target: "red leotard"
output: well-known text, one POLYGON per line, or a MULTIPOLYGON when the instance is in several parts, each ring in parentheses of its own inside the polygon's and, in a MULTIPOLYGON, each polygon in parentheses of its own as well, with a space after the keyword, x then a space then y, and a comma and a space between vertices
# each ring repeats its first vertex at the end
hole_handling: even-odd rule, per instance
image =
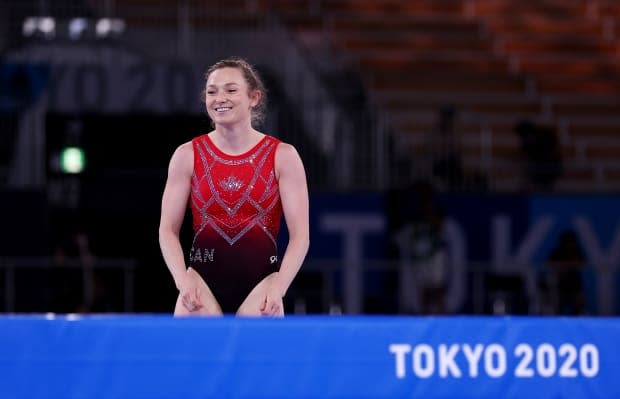
POLYGON ((212 291, 224 313, 234 313, 253 288, 265 277, 278 270, 277 238, 282 210, 274 166, 276 149, 280 141, 272 136, 266 136, 250 150, 240 155, 228 155, 217 148, 206 134, 192 140, 194 155, 194 170, 192 175, 190 201, 193 220, 194 238, 190 252, 190 265, 200 274, 212 291))

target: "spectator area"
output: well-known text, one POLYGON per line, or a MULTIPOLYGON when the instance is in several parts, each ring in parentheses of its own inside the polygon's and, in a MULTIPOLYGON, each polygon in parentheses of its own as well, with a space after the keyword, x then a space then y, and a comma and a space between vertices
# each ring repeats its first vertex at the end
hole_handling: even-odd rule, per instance
POLYGON ((494 188, 510 190, 520 183, 512 177, 523 157, 513 127, 519 120, 528 119, 555 129, 564 163, 564 174, 556 185, 557 189, 572 191, 617 189, 620 185, 620 44, 619 38, 620 5, 613 1, 549 0, 534 3, 503 0, 427 0, 408 2, 390 0, 370 1, 325 0, 321 1, 261 1, 260 7, 275 10, 310 51, 318 54, 321 47, 330 47, 337 60, 359 70, 374 107, 387 115, 398 136, 399 148, 413 157, 427 152, 428 133, 433 131, 437 109, 445 104, 454 104, 460 111, 458 134, 465 167, 488 174, 494 188))

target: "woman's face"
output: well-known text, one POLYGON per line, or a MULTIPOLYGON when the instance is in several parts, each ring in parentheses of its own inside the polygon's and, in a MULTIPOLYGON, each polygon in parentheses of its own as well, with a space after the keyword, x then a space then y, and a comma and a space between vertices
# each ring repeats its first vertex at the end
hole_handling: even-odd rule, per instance
POLYGON ((249 93, 248 85, 243 76, 240 69, 228 67, 214 70, 209 76, 206 84, 205 101, 207 111, 214 124, 218 125, 232 125, 241 122, 251 122, 251 110, 258 102, 260 98, 260 92, 249 93))

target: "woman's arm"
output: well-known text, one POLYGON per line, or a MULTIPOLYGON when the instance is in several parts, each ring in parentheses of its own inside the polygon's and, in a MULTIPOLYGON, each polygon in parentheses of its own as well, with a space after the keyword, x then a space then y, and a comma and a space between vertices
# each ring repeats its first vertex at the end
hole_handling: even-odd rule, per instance
POLYGON ((170 161, 167 179, 162 199, 161 213, 159 229, 159 242, 164 260, 173 277, 176 286, 180 292, 187 280, 186 266, 182 248, 179 237, 181 226, 185 215, 191 184, 191 177, 193 169, 193 149, 190 141, 177 148, 170 161))
POLYGON ((303 163, 294 147, 285 143, 280 143, 277 149, 275 157, 275 165, 283 211, 289 235, 289 241, 282 260, 279 272, 273 280, 270 288, 267 293, 266 304, 264 313, 272 314, 277 295, 279 301, 284 296, 303 263, 309 247, 309 204, 307 183, 303 163), (269 297, 274 296, 272 301, 269 297))

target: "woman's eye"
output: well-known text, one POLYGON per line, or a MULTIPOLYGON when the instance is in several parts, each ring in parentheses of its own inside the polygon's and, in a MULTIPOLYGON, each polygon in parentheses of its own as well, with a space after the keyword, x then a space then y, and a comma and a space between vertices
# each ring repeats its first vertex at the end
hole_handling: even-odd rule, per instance
POLYGON ((233 93, 237 91, 236 89, 229 89, 228 91, 229 93, 233 93))
POLYGON ((210 95, 214 95, 215 93, 215 91, 207 91, 207 94, 210 95))

